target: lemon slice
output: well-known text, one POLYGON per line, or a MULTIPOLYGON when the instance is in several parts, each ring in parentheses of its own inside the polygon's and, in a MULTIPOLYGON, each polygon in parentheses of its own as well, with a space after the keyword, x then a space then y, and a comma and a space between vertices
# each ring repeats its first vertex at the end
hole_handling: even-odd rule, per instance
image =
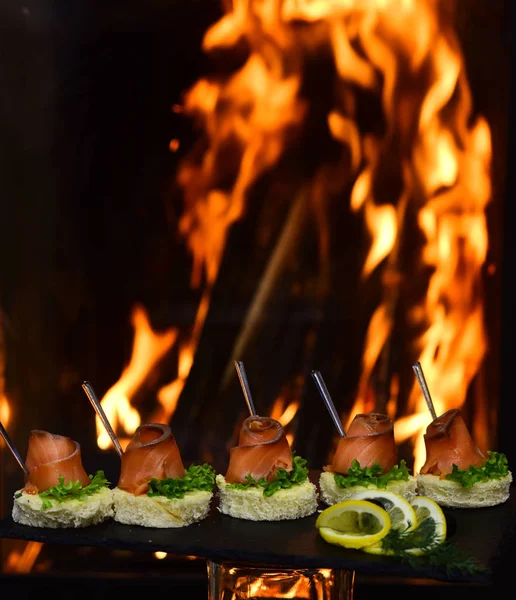
POLYGON ((416 512, 408 500, 399 494, 385 489, 372 488, 358 492, 353 495, 353 499, 360 499, 369 501, 379 505, 387 511, 391 520, 391 529, 395 529, 402 532, 410 530, 416 526, 417 520, 416 512))
MULTIPOLYGON (((416 516, 416 526, 405 531, 405 535, 409 534, 411 540, 416 542, 420 539, 425 540, 432 539, 432 547, 445 541, 447 533, 447 524, 445 515, 438 503, 426 496, 416 496, 411 504, 416 516)), ((395 554, 392 550, 383 549, 381 541, 363 549, 368 553, 390 555, 395 554)), ((405 548, 404 552, 417 556, 425 554, 425 548, 416 546, 411 548, 405 548)))
POLYGON ((411 503, 415 511, 418 527, 425 521, 429 519, 432 519, 435 525, 434 539, 436 545, 445 541, 447 533, 447 523, 445 515, 439 504, 431 498, 426 496, 416 496, 411 503))
POLYGON ((365 500, 349 499, 334 505, 322 511, 318 517, 315 524, 324 540, 332 544, 342 546, 346 548, 362 548, 368 545, 377 543, 390 531, 391 522, 388 512, 380 506, 365 500))

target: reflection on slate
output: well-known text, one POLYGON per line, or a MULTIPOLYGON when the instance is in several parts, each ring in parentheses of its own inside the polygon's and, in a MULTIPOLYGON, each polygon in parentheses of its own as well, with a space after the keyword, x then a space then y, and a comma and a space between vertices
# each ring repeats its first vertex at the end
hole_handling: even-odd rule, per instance
POLYGON ((487 567, 488 572, 471 574, 464 573, 449 575, 444 571, 433 571, 429 565, 413 567, 395 557, 373 556, 360 551, 341 548, 326 543, 318 534, 315 524, 317 514, 294 521, 272 522, 257 522, 235 519, 218 513, 215 500, 208 517, 203 521, 185 528, 169 529, 142 528, 120 524, 113 521, 87 528, 55 530, 18 525, 9 518, 0 521, 0 537, 56 544, 74 545, 149 552, 162 551, 180 555, 193 555, 206 558, 290 567, 327 568, 353 570, 360 574, 474 583, 495 583, 507 563, 508 553, 513 551, 516 538, 516 495, 513 490, 508 502, 498 506, 478 509, 444 509, 448 522, 449 540, 481 566, 487 567))

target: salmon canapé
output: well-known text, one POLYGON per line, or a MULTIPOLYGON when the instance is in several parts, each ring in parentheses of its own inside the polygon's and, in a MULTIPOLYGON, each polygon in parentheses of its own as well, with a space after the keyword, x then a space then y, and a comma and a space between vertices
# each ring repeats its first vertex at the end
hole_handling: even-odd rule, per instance
POLYGON ((185 473, 184 467, 178 446, 169 426, 164 424, 153 424, 142 425, 137 429, 121 458, 121 471, 117 487, 135 495, 145 495, 149 490, 148 482, 154 478, 158 480, 183 477, 185 473))
POLYGON ((22 491, 31 494, 36 494, 59 484, 59 478, 63 476, 65 484, 78 481, 84 486, 89 485, 90 479, 83 467, 81 455, 80 444, 68 437, 50 433, 42 430, 34 430, 30 432, 26 461, 26 465, 30 475, 25 477, 25 485, 22 491))
POLYGON ((292 459, 292 452, 282 426, 277 420, 268 417, 250 416, 243 422, 240 433, 238 446, 231 448, 228 468, 225 477, 226 483, 245 483, 247 474, 257 480, 263 478, 267 481, 273 481, 279 468, 291 471, 293 466, 292 459))
POLYGON ((382 468, 383 472, 389 472, 397 463, 397 456, 393 424, 387 415, 379 413, 371 413, 367 414, 356 414, 348 430, 346 437, 340 439, 331 464, 323 470, 345 475, 352 466, 353 460, 357 460, 361 468, 369 468, 377 464, 382 468))
POLYGON ((451 409, 430 423, 427 428, 424 438, 426 449, 426 460, 420 471, 421 474, 429 474, 439 476, 442 480, 448 474, 452 472, 454 463, 460 469, 465 470, 472 466, 478 467, 483 465, 488 459, 476 445, 472 438, 464 421, 458 409, 451 409))

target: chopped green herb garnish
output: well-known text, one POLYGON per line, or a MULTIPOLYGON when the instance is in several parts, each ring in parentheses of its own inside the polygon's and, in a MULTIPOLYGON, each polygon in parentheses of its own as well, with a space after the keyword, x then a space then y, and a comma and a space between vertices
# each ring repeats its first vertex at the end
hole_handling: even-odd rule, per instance
POLYGON ((290 472, 280 467, 277 471, 275 477, 272 481, 266 481, 265 477, 257 480, 250 475, 246 475, 246 483, 234 483, 226 485, 228 488, 237 489, 247 489, 251 487, 258 487, 263 488, 263 492, 264 496, 269 497, 279 490, 291 488, 295 485, 298 485, 306 481, 308 477, 308 469, 306 468, 307 460, 297 456, 293 456, 293 467, 290 472))
POLYGON ((79 481, 64 483, 64 477, 60 475, 58 479, 59 484, 39 493, 39 495, 42 499, 42 509, 45 510, 52 507, 52 500, 59 503, 71 499, 84 500, 101 489, 108 486, 110 483, 105 477, 104 470, 98 470, 95 475, 89 475, 91 482, 85 486, 79 481))
POLYGON ((164 496, 169 499, 182 499, 187 492, 196 491, 212 491, 215 481, 215 471, 211 465, 206 463, 202 465, 192 465, 186 469, 183 477, 173 478, 167 478, 160 480, 153 478, 149 483, 149 492, 146 494, 151 497, 156 496, 164 496))
POLYGON ((459 548, 448 540, 440 543, 436 539, 435 524, 433 519, 427 518, 415 530, 402 532, 393 528, 381 541, 382 549, 391 552, 414 568, 423 568, 444 569, 449 577, 461 573, 470 575, 489 572, 489 568, 478 563, 472 558, 468 556, 459 548), (411 554, 408 550, 417 548, 423 551, 422 555, 411 554))
POLYGON ((465 470, 459 469, 454 463, 452 473, 446 474, 445 478, 458 483, 465 488, 471 488, 475 483, 482 482, 486 482, 492 479, 499 479, 504 477, 509 473, 507 457, 504 454, 492 451, 488 451, 488 460, 480 467, 471 466, 465 470))
POLYGON ((380 488, 386 488, 389 481, 408 481, 409 477, 409 471, 406 465, 406 461, 402 459, 399 465, 395 465, 388 473, 384 473, 378 462, 371 467, 361 468, 358 461, 354 459, 351 466, 345 475, 336 473, 334 476, 336 485, 342 489, 358 485, 366 487, 373 486, 380 488))

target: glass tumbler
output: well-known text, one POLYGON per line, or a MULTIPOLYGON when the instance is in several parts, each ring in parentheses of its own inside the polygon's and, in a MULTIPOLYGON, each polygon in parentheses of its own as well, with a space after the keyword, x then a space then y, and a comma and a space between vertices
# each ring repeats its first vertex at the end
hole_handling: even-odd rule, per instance
POLYGON ((239 600, 278 599, 301 600, 353 600, 354 571, 322 568, 318 569, 306 568, 289 568, 274 566, 240 563, 232 561, 218 561, 209 559, 207 563, 208 581, 208 600, 239 600))

